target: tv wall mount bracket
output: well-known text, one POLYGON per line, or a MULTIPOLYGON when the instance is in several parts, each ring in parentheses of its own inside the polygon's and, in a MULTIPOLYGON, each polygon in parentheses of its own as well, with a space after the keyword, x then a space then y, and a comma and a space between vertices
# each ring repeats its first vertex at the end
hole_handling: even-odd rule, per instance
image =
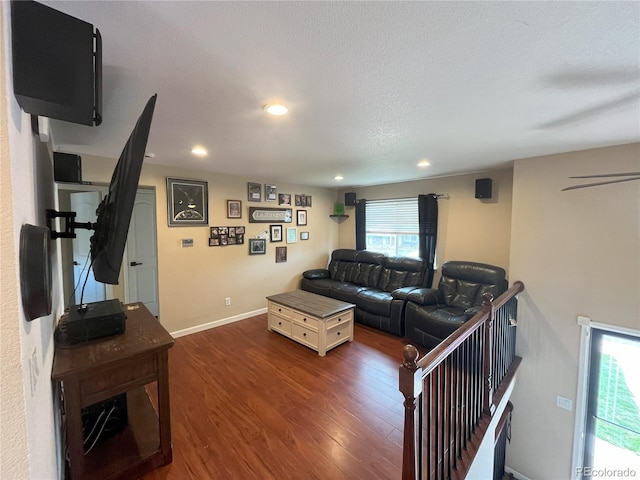
POLYGON ((95 224, 91 222, 75 222, 76 212, 62 211, 58 211, 51 209, 46 209, 46 216, 47 226, 50 232, 50 237, 53 241, 59 238, 76 238, 75 230, 78 229, 95 230, 95 224), (60 218, 64 219, 64 231, 60 232, 53 230, 53 223, 56 218, 60 218))

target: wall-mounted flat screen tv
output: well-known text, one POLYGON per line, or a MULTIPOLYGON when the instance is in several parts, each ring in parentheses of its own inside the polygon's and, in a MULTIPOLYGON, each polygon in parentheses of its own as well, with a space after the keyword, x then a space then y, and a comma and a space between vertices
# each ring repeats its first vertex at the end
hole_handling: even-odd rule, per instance
POLYGON ((20 107, 27 113, 86 125, 99 125, 102 120, 101 92, 102 88, 101 72, 102 68, 100 31, 91 24, 31 0, 11 0, 11 20, 14 94, 20 107))

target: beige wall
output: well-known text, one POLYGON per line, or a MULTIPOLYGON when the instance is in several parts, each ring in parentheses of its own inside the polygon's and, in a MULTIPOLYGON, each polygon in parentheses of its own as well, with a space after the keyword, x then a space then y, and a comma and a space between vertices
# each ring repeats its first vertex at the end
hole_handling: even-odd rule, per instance
MULTIPOLYGON (((438 200, 438 222, 437 261, 439 265, 449 260, 465 260, 486 263, 503 267, 509 272, 509 253, 511 234, 512 169, 506 169, 476 174, 444 177, 416 181, 344 190, 357 193, 357 198, 369 200, 412 197, 429 193, 448 194, 449 198, 438 200), (475 199, 475 179, 488 177, 493 179, 493 194, 491 199, 475 199)), ((355 248, 355 208, 346 207, 345 211, 350 217, 341 222, 339 243, 341 248, 355 248)), ((341 192, 341 202, 345 198, 341 192)), ((438 279, 436 275, 434 286, 438 279)))
POLYGON ((517 353, 523 358, 513 399, 514 411, 511 443, 507 448, 507 464, 530 479, 551 479, 570 478, 574 422, 574 413, 556 407, 556 396, 561 395, 576 401, 580 332, 576 315, 584 315, 596 322, 640 330, 640 181, 561 192, 562 188, 584 182, 567 178, 576 175, 640 171, 640 143, 516 161, 514 169, 512 242, 510 266, 512 278, 522 280, 527 288, 520 298, 517 353))
MULTIPOLYGON (((329 219, 337 193, 333 190, 284 184, 275 179, 243 178, 207 172, 171 168, 145 163, 139 185, 155 188, 157 213, 160 320, 167 329, 174 333, 257 311, 266 308, 265 296, 297 288, 303 271, 326 266, 330 252, 337 246, 338 226, 329 219), (266 255, 248 255, 248 238, 269 227, 267 223, 248 223, 249 206, 278 207, 277 202, 247 202, 247 181, 275 184, 279 193, 300 193, 312 196, 312 206, 307 208, 308 226, 296 226, 295 213, 297 208, 293 206, 294 220, 293 224, 283 224, 283 236, 287 226, 298 228, 298 242, 293 244, 268 242, 266 255), (246 238, 244 246, 208 247, 209 227, 167 227, 166 180, 167 176, 208 181, 209 226, 246 226, 246 238), (242 219, 226 219, 226 199, 242 200, 242 219), (275 263, 275 246, 287 246, 288 259, 286 263, 275 263), (194 239, 194 247, 182 248, 181 239, 194 239), (299 235, 301 231, 309 231, 309 240, 300 242, 299 235), (224 297, 231 297, 231 306, 225 307, 224 297)), ((83 181, 108 182, 115 165, 115 160, 83 156, 83 181)))
MULTIPOLYGON (((55 318, 59 318, 61 307, 54 298, 52 314, 29 322, 24 315, 20 298, 18 250, 20 231, 23 224, 44 225, 45 208, 53 208, 53 185, 51 160, 46 145, 37 142, 31 132, 30 117, 20 110, 12 92, 11 72, 10 27, 7 2, 1 2, 0 8, 0 200, 3 207, 3 226, 0 235, 0 479, 52 479, 58 476, 56 461, 56 433, 52 389, 50 378, 53 356, 53 326, 55 318)), ((57 298, 59 292, 59 282, 54 274, 51 295, 57 298)), ((57 254, 52 254, 52 269, 58 269, 57 254)))

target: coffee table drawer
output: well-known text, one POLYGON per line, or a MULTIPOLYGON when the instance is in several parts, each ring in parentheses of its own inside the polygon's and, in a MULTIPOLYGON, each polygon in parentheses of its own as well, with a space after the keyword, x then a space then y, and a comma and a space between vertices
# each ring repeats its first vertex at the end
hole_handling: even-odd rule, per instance
POLYGON ((319 321, 318 319, 300 312, 292 311, 292 319, 296 322, 308 327, 316 330, 318 329, 319 321))
POLYGON ((269 302, 269 313, 273 313, 282 317, 290 319, 292 314, 292 310, 288 308, 281 305, 269 302))
POLYGON ((344 324, 353 321, 353 310, 351 309, 334 316, 327 319, 326 321, 327 329, 329 329, 337 325, 344 324))
POLYGON ((273 330, 275 330, 288 336, 291 336, 292 332, 291 326, 292 324, 290 320, 280 316, 271 314, 268 315, 268 319, 269 327, 273 330))
POLYGON ((327 349, 333 348, 335 346, 351 339, 352 325, 350 321, 343 321, 341 324, 327 331, 326 343, 327 349))
POLYGON ((294 339, 315 349, 317 349, 319 344, 318 341, 318 331, 310 329, 296 323, 292 323, 292 335, 294 339))

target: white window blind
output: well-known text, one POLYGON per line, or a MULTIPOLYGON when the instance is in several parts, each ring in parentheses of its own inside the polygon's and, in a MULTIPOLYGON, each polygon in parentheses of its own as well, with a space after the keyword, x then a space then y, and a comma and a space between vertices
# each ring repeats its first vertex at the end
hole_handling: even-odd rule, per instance
POLYGON ((418 216, 418 198, 409 198, 366 201, 366 230, 367 250, 394 255, 412 256, 418 258, 419 254, 418 237, 419 233, 418 216))

